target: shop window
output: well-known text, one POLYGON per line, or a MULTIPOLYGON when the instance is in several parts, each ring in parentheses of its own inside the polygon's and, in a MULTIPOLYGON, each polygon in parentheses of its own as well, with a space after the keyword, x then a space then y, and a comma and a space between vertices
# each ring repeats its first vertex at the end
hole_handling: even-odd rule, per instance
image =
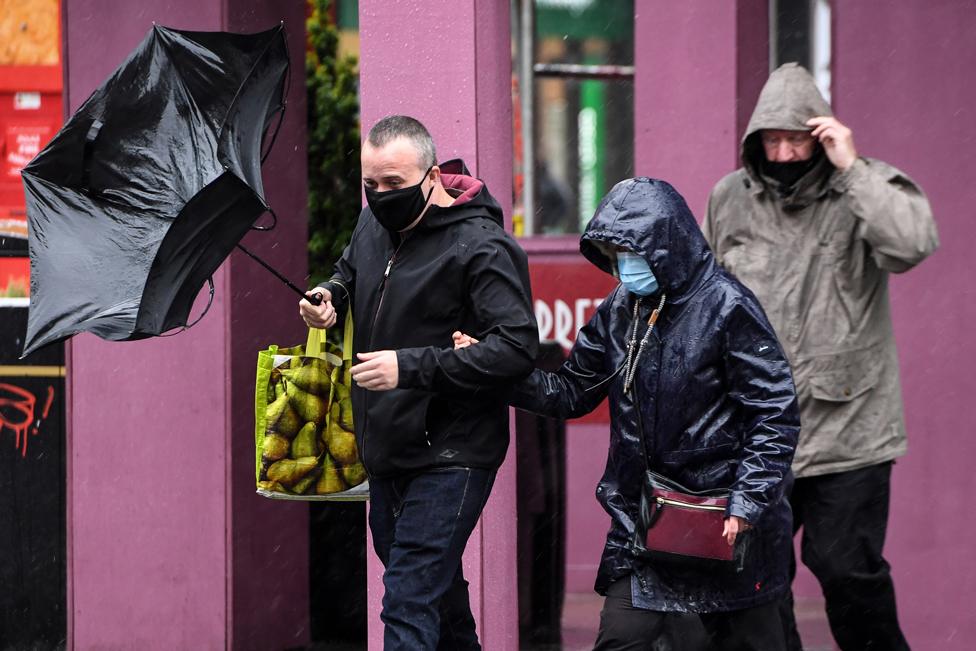
POLYGON ((576 234, 582 231, 604 194, 619 180, 633 175, 633 0, 515 0, 514 7, 517 72, 516 107, 515 234, 520 236, 576 234))
POLYGON ((829 0, 769 0, 770 71, 787 62, 796 62, 810 70, 825 98, 830 102, 831 70, 831 8, 829 0))

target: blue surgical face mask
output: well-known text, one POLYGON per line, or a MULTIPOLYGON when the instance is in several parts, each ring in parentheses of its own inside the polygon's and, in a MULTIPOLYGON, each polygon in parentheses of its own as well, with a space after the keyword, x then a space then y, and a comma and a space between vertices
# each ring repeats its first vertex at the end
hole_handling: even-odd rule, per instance
POLYGON ((647 296, 654 293, 658 288, 658 282, 648 264, 641 255, 629 252, 618 252, 616 256, 620 280, 627 290, 639 296, 647 296))

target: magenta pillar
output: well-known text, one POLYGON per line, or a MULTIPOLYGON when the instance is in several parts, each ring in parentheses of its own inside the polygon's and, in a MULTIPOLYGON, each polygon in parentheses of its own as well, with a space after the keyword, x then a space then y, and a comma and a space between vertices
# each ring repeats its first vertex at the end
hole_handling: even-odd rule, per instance
MULTIPOLYGON (((420 3, 415 0, 360 0, 360 72, 362 121, 364 134, 379 119, 390 114, 408 114, 422 121, 433 134, 439 160, 462 157, 473 173, 484 180, 510 220, 512 185, 511 57, 509 2, 464 0, 447 3, 420 3)), ((518 649, 515 550, 515 475, 512 451, 499 474, 492 495, 464 556, 464 573, 471 585, 471 602, 483 647, 494 650, 518 649)), ((382 627, 379 619, 382 567, 371 551, 368 562, 369 648, 382 649, 382 627)))
POLYGON ((972 648, 976 627, 972 605, 976 600, 976 573, 971 542, 976 536, 976 523, 964 506, 971 500, 976 443, 970 406, 976 390, 976 348, 971 333, 976 314, 976 295, 972 280, 972 246, 976 233, 972 213, 976 198, 971 179, 976 178, 976 151, 973 147, 972 118, 976 89, 971 82, 976 50, 971 28, 976 15, 972 2, 896 3, 869 0, 834 3, 833 88, 836 116, 851 127, 859 151, 897 165, 921 185, 929 196, 940 232, 941 248, 918 268, 905 275, 891 277, 891 293, 909 437, 909 454, 895 466, 886 557, 892 563, 902 624, 912 649, 949 651, 972 648))
MULTIPOLYGON (((294 298, 254 262, 235 255, 215 274, 216 298, 208 316, 191 330, 170 338, 128 343, 107 343, 87 334, 76 337, 68 347, 68 511, 69 645, 76 650, 99 649, 267 649, 297 646, 308 641, 307 508, 300 504, 274 503, 254 495, 253 416, 253 374, 257 350, 271 343, 294 344, 303 336, 294 298)), ((108 3, 95 0, 67 0, 63 5, 66 103, 72 112, 145 35, 155 21, 178 29, 258 31, 286 22, 293 68, 289 107, 274 151, 263 169, 267 198, 282 219, 274 232, 246 237, 247 243, 300 284, 306 272, 304 54, 304 5, 263 0, 181 0, 108 3)))
POLYGON ((768 72, 768 2, 764 0, 739 0, 717 3, 701 0, 674 2, 666 0, 635 0, 635 173, 668 180, 685 198, 697 218, 703 219, 708 194, 716 181, 739 166, 738 144, 768 72))

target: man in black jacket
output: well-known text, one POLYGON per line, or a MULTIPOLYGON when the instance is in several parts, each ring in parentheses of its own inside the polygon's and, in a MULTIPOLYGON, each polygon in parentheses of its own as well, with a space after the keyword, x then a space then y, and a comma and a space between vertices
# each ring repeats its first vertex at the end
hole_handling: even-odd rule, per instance
POLYGON ((369 519, 375 551, 385 566, 382 617, 385 649, 480 649, 460 563, 465 544, 485 504, 510 439, 504 389, 532 371, 539 339, 531 304, 526 255, 503 228, 501 209, 482 182, 470 176, 460 160, 437 165, 433 142, 426 128, 413 118, 392 115, 374 125, 360 153, 367 204, 330 281, 311 291, 323 294, 322 305, 300 301, 301 316, 310 327, 331 327, 350 304, 354 320, 354 347, 359 363, 353 367, 353 405, 359 451, 370 478, 371 504, 369 519), (478 332, 481 345, 461 350, 452 349, 453 331, 478 332))

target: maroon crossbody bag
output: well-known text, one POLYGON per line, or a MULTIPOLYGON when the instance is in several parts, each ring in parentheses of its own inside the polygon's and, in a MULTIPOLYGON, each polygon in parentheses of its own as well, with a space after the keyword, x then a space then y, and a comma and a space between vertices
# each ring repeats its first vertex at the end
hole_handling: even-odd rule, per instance
MULTIPOLYGON (((638 433, 645 470, 635 534, 632 544, 635 553, 640 557, 669 561, 716 562, 740 569, 745 550, 742 546, 747 537, 740 535, 734 546, 730 546, 722 534, 730 493, 728 489, 693 491, 649 469, 646 443, 641 420, 641 412, 636 389, 632 393, 637 416, 638 433)), ((637 354, 638 359, 664 305, 663 298, 648 320, 648 328, 637 354)), ((624 390, 629 390, 638 362, 634 360, 633 368, 629 368, 624 390)), ((636 344, 636 326, 631 346, 636 344)), ((634 316, 636 324, 638 310, 635 306, 634 316)))

